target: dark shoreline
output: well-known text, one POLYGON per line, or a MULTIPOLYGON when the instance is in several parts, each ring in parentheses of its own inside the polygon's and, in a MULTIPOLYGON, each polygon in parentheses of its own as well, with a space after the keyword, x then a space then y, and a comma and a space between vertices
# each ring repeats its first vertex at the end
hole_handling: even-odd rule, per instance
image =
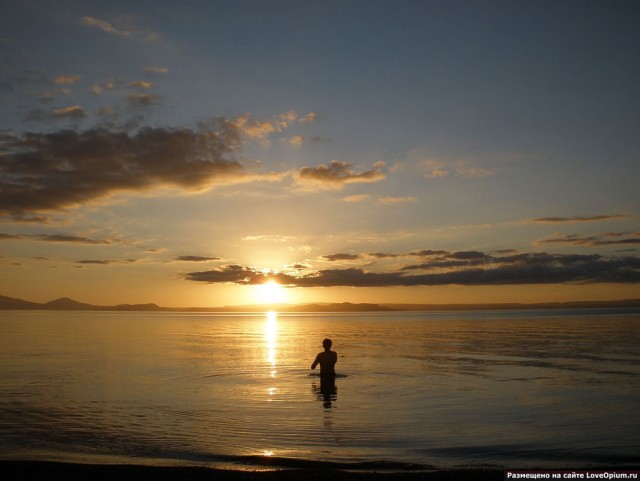
POLYGON ((263 467, 252 470, 241 470, 213 468, 202 466, 162 466, 115 464, 89 464, 43 461, 0 461, 0 474, 3 480, 16 481, 29 481, 59 479, 66 481, 200 481, 275 481, 322 480, 341 481, 356 480, 393 481, 410 480, 443 481, 462 480, 497 481, 503 479, 504 471, 499 469, 462 468, 437 470, 403 471, 368 470, 364 471, 356 471, 334 468, 298 468, 280 469, 275 467, 267 469, 263 467))

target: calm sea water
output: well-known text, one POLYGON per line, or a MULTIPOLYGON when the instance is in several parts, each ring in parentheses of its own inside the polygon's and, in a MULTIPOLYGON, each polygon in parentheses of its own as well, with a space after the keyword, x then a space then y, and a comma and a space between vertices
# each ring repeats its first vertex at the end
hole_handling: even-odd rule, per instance
POLYGON ((373 462, 396 467, 409 463, 440 467, 489 465, 503 467, 573 467, 599 465, 636 465, 640 463, 640 313, 607 309, 603 311, 496 311, 444 313, 280 314, 216 314, 0 311, 0 458, 82 461, 230 464, 280 458, 318 462, 362 463, 373 462), (319 378, 308 369, 325 337, 331 337, 339 357, 337 391, 327 401, 319 391, 319 378))

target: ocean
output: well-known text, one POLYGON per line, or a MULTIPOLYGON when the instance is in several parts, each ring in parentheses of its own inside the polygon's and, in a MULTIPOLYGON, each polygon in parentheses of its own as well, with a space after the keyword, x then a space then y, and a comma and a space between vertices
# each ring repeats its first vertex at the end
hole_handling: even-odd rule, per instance
POLYGON ((224 466, 241 469, 265 464, 289 466, 310 463, 397 469, 410 468, 493 467, 516 469, 640 465, 640 311, 606 308, 602 310, 338 313, 250 313, 244 314, 45 311, 0 311, 0 459, 224 466), (318 373, 309 369, 326 336, 332 339, 338 358, 335 390, 321 392, 318 373))

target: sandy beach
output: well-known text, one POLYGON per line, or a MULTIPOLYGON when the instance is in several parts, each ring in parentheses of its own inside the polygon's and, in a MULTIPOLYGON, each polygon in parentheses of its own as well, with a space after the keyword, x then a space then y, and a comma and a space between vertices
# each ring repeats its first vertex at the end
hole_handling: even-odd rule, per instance
POLYGON ((180 480, 201 481, 264 481, 281 480, 286 481, 309 480, 415 480, 442 481, 468 479, 489 481, 503 479, 503 471, 496 469, 453 469, 449 470, 393 472, 385 471, 350 471, 342 469, 313 468, 291 469, 276 469, 267 471, 218 469, 197 466, 189 467, 176 467, 132 465, 84 464, 38 461, 0 461, 0 472, 3 479, 11 481, 23 481, 53 479, 62 479, 66 481, 86 480, 99 481, 176 481, 180 480))

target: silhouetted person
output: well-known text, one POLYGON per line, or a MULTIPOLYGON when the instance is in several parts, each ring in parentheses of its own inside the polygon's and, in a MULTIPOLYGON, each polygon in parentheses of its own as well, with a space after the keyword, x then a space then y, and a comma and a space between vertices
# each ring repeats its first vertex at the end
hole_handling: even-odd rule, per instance
POLYGON ((335 369, 335 365, 337 361, 337 354, 335 351, 331 351, 332 343, 331 339, 328 338, 323 340, 324 351, 317 354, 316 358, 311 366, 312 371, 320 363, 320 391, 323 396, 325 408, 331 406, 331 397, 336 395, 336 391, 335 380, 336 376, 335 369))

